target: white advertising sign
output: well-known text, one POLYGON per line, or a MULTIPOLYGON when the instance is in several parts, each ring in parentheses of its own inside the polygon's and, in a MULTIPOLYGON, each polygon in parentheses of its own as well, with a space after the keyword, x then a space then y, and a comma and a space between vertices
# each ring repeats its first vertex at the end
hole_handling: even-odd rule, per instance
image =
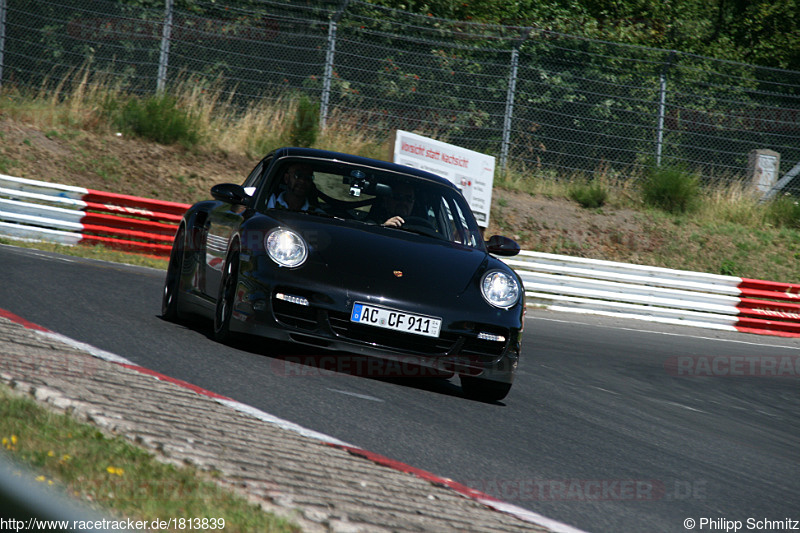
POLYGON ((495 157, 484 154, 397 129, 393 157, 394 162, 434 173, 447 179, 453 183, 460 189, 470 206, 480 227, 487 228, 489 220, 495 164, 495 157))

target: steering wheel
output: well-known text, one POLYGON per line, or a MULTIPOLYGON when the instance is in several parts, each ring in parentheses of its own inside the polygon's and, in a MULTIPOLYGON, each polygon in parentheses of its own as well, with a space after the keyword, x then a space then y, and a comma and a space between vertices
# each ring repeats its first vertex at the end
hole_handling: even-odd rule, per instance
POLYGON ((402 217, 404 221, 404 225, 410 225, 426 227, 432 230, 434 230, 433 226, 426 218, 418 216, 406 216, 402 217))
POLYGON ((404 222, 401 228, 408 230, 413 230, 426 235, 434 237, 441 237, 431 222, 424 217, 416 216, 403 217, 404 222))

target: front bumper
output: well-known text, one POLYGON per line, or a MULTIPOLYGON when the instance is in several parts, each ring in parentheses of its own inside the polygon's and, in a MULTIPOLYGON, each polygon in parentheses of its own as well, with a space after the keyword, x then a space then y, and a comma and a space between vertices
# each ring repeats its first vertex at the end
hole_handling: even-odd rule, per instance
MULTIPOLYGON (((379 358, 396 363, 393 369, 424 367, 445 374, 463 374, 512 384, 519 360, 522 312, 502 311, 506 321, 487 320, 487 313, 475 310, 469 311, 469 306, 459 306, 457 318, 452 311, 438 313, 444 316, 440 336, 435 338, 399 332, 353 322, 349 319, 353 301, 370 296, 323 284, 304 283, 301 288, 288 280, 269 280, 244 272, 241 277, 230 330, 314 347, 327 351, 331 350, 379 358), (275 298, 278 293, 292 296, 289 300, 275 298), (478 337, 482 333, 492 341, 478 337)), ((396 304, 401 308, 430 313, 429 309, 410 308, 410 303, 396 304)), ((336 357, 349 357, 344 354, 336 357)))

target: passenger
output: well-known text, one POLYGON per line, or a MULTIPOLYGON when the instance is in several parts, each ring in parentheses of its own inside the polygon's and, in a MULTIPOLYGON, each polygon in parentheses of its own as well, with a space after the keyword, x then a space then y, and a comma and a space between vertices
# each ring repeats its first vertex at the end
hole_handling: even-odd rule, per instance
POLYGON ((283 181, 286 187, 280 194, 274 194, 268 199, 267 208, 282 208, 294 211, 304 211, 317 210, 318 208, 312 206, 310 202, 311 194, 315 190, 314 181, 314 173, 312 167, 306 164, 299 163, 290 165, 284 174, 283 181))

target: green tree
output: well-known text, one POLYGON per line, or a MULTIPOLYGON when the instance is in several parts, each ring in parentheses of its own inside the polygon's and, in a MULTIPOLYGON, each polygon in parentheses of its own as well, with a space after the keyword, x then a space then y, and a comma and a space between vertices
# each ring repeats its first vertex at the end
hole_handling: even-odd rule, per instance
POLYGON ((467 2, 460 0, 372 0, 373 4, 409 11, 428 16, 493 24, 511 24, 625 43, 671 49, 723 59, 800 71, 800 2, 796 0, 687 0, 668 2, 653 2, 649 0, 479 0, 467 2))

